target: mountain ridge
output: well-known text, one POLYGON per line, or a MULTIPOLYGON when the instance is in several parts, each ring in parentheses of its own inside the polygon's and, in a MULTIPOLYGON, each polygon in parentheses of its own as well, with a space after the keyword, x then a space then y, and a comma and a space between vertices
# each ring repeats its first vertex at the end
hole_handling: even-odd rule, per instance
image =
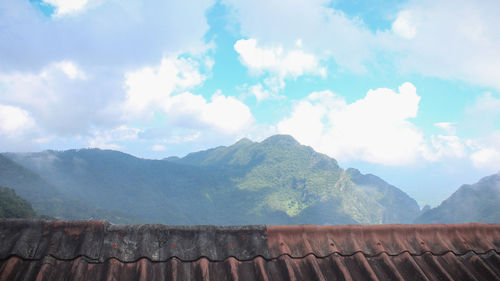
POLYGON ((449 197, 439 205, 424 212, 415 219, 415 223, 454 223, 475 222, 496 223, 500 223, 500 209, 499 205, 500 199, 500 171, 495 174, 481 178, 477 183, 471 184, 465 184, 461 186, 449 197))
POLYGON ((119 151, 92 149, 83 149, 21 154, 4 154, 22 166, 34 171, 51 184, 71 195, 77 200, 90 203, 100 208, 116 209, 149 222, 173 224, 327 224, 345 224, 402 223, 409 222, 421 212, 417 203, 405 193, 382 180, 341 168, 336 160, 298 143, 293 137, 285 135, 274 135, 260 142, 242 139, 230 146, 222 146, 189 154, 181 158, 168 157, 162 160, 141 159, 119 151), (404 204, 400 204, 393 198, 403 198, 404 204))

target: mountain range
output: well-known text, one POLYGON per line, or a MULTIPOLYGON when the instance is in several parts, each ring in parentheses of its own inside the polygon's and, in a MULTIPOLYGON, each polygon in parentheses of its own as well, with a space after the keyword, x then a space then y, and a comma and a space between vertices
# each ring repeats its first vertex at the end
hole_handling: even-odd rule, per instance
POLYGON ((471 185, 467 184, 463 185, 447 199, 443 201, 440 205, 421 214, 415 221, 417 223, 458 223, 471 222, 500 223, 500 171, 499 173, 482 178, 479 182, 471 185))
MULTIPOLYGON (((300 144, 290 136, 276 135, 259 142, 243 139, 230 146, 223 146, 189 154, 183 158, 169 157, 162 160, 141 159, 118 151, 94 149, 86 149, 32 153, 4 153, 0 155, 0 186, 7 186, 16 190, 17 194, 31 203, 38 214, 67 219, 106 219, 115 223, 139 223, 240 225, 245 224, 368 224, 426 222, 431 218, 436 219, 440 215, 430 216, 445 205, 422 213, 416 201, 401 190, 374 175, 361 173, 354 168, 342 169, 334 159, 316 152, 312 148, 300 144)), ((498 215, 492 215, 492 219, 498 221, 498 215)), ((498 185, 492 189, 498 190, 498 185)))

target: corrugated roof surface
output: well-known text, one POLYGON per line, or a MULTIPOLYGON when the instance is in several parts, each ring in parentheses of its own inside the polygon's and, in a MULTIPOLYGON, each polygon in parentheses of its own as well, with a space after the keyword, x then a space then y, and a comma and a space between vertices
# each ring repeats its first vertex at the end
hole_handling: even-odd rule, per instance
POLYGON ((357 280, 500 280, 500 224, 414 225, 338 226, 249 226, 235 227, 142 225, 128 226, 112 225, 106 222, 49 222, 34 220, 0 220, 0 280, 357 280))

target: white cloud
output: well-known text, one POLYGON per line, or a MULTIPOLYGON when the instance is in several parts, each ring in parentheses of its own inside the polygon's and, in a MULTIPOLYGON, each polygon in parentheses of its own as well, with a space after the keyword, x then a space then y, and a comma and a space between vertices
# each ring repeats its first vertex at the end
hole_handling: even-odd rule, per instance
POLYGON ((474 131, 477 133, 485 135, 488 134, 497 128, 500 123, 500 95, 495 95, 491 93, 486 93, 475 99, 474 103, 467 107, 465 111, 466 115, 466 122, 468 127, 470 131, 474 131))
POLYGON ((225 134, 232 134, 240 132, 252 124, 254 120, 249 108, 245 104, 233 97, 229 96, 225 96, 217 93, 212 96, 210 101, 205 100, 202 96, 193 94, 188 92, 184 92, 171 98, 165 105, 164 109, 174 125, 179 124, 188 127, 198 128, 203 127, 213 128, 225 134))
POLYGON ((56 11, 56 16, 63 16, 63 15, 76 13, 82 10, 88 4, 88 0, 43 0, 44 3, 49 4, 55 7, 56 11))
POLYGON ((470 157, 475 167, 480 169, 484 169, 488 170, 492 172, 500 171, 500 166, 499 162, 500 156, 500 151, 494 148, 486 147, 488 148, 483 148, 473 153, 472 153, 470 157))
POLYGON ((5 136, 6 135, 13 135, 21 133, 24 131, 29 130, 35 125, 35 122, 28 112, 18 107, 0 104, 0 134, 5 136))
POLYGON ((257 83, 259 84, 254 85, 249 88, 250 93, 254 95, 259 102, 263 100, 268 99, 274 96, 276 94, 275 93, 267 89, 264 89, 261 83, 257 83))
POLYGON ((500 171, 500 130, 495 130, 490 132, 485 136, 478 138, 468 140, 467 144, 471 151, 470 158, 474 166, 478 169, 484 171, 484 173, 491 173, 500 171))
POLYGON ((163 151, 167 148, 164 145, 156 144, 154 145, 153 145, 151 149, 154 151, 163 151))
POLYGON ((193 134, 189 134, 182 136, 175 135, 165 140, 166 143, 170 143, 177 144, 195 141, 196 140, 201 136, 201 132, 197 132, 193 134))
POLYGON ((441 122, 434 125, 446 130, 448 135, 439 134, 426 137, 421 129, 416 126, 411 120, 417 116, 420 98, 412 84, 407 82, 401 85, 398 93, 390 89, 382 88, 368 91, 365 97, 347 105, 344 98, 329 91, 315 92, 304 99, 297 102, 292 111, 290 117, 283 119, 277 126, 280 133, 289 134, 293 136, 300 142, 342 161, 363 161, 386 165, 405 165, 414 163, 418 161, 439 161, 445 159, 467 158, 469 151, 468 147, 461 138, 455 135, 454 122, 441 122))
POLYGON ((468 152, 467 148, 463 142, 458 136, 454 135, 431 135, 430 142, 430 146, 424 148, 423 152, 423 156, 426 160, 435 161, 439 160, 443 158, 462 158, 466 156, 468 152))
POLYGON ((126 81, 127 99, 124 106, 124 114, 139 117, 150 116, 156 112, 165 114, 169 125, 200 129, 200 128, 215 129, 226 134, 233 134, 242 130, 255 121, 247 105, 231 96, 225 96, 218 93, 214 94, 208 102, 203 96, 184 91, 203 83, 204 77, 199 71, 199 64, 193 60, 175 57, 164 58, 159 67, 146 67, 136 71, 126 74, 126 81))
POLYGON ((186 90, 201 84, 205 77, 199 73, 199 65, 196 61, 189 59, 172 56, 161 59, 161 64, 157 67, 145 67, 136 71, 127 73, 125 82, 127 94, 125 109, 127 113, 132 113, 136 115, 141 115, 151 111, 150 109, 166 104, 171 97, 172 93, 186 90))
POLYGON ((307 74, 326 75, 324 68, 319 66, 318 58, 313 54, 307 53, 300 49, 286 51, 281 47, 274 48, 270 47, 259 47, 256 40, 251 38, 246 40, 244 39, 239 40, 235 43, 234 48, 240 56, 241 62, 251 70, 257 72, 267 71, 277 75, 282 78, 289 76, 295 78, 307 74))
MULTIPOLYGON (((448 0, 441 1, 425 0, 413 0, 402 4, 399 12, 395 14, 391 29, 370 31, 360 18, 350 17, 338 10, 332 8, 331 1, 325 0, 299 0, 289 1, 285 6, 280 0, 258 0, 254 1, 224 0, 230 7, 241 27, 242 35, 256 40, 266 46, 281 46, 285 49, 296 47, 298 37, 304 42, 304 52, 315 55, 323 60, 333 59, 341 71, 345 69, 358 73, 366 71, 366 65, 394 64, 400 72, 414 72, 445 79, 460 79, 467 82, 500 90, 500 80, 498 74, 500 67, 500 57, 497 52, 500 48, 500 19, 497 12, 500 8, 500 1, 448 0)), ((265 55, 272 58, 270 54, 265 55)))
POLYGON ((349 17, 341 11, 331 8, 331 1, 325 0, 298 0, 290 1, 285 5, 280 0, 260 0, 252 1, 226 0, 222 2, 229 6, 239 22, 242 35, 256 40, 265 46, 283 46, 284 50, 291 49, 302 44, 305 53, 317 55, 322 58, 333 58, 340 67, 349 69, 359 73, 365 70, 363 63, 370 58, 372 52, 369 48, 376 46, 375 37, 364 25, 359 19, 349 17))
POLYGON ((124 146, 119 143, 132 140, 136 140, 138 138, 138 134, 142 131, 140 129, 124 126, 126 125, 122 125, 113 129, 103 130, 96 130, 92 132, 92 137, 88 139, 88 147, 92 147, 104 149, 121 150, 124 146))
POLYGON ((251 72, 258 75, 267 74, 267 78, 264 79, 264 83, 260 83, 250 87, 250 93, 254 95, 260 101, 272 97, 277 96, 278 92, 284 88, 286 78, 290 78, 294 79, 300 76, 307 75, 318 75, 322 77, 326 77, 326 68, 321 66, 317 57, 313 54, 307 53, 301 49, 302 45, 302 40, 298 39, 295 43, 297 47, 291 50, 285 50, 281 47, 264 47, 258 46, 257 40, 251 38, 238 40, 233 47, 239 55, 241 63, 247 67, 251 72), (263 87, 263 84, 267 87, 263 87))
MULTIPOLYGON (((100 82, 87 75, 76 63, 69 61, 62 61, 49 64, 38 72, 22 72, 0 73, 0 103, 7 104, 23 108, 37 121, 37 125, 51 134, 65 135, 74 134, 86 134, 92 126, 99 125, 105 126, 116 125, 117 120, 116 109, 109 106, 115 101, 117 89, 109 89, 109 84, 100 82)), ((92 76, 101 75, 97 70, 92 76)))
POLYGON ((411 13, 410 11, 405 10, 399 12, 395 21, 393 22, 392 27, 392 31, 403 38, 410 39, 414 38, 417 32, 417 28, 411 13))
POLYGON ((457 125, 453 122, 437 122, 439 123, 435 123, 434 126, 439 128, 443 130, 449 135, 454 135, 456 134, 456 130, 455 125, 457 125))
POLYGON ((496 13, 500 8, 500 1, 475 1, 471 0, 441 1, 424 0, 422 1, 410 1, 404 5, 393 24, 393 31, 404 37, 402 42, 392 37, 390 47, 395 49, 398 54, 396 58, 400 68, 405 71, 422 73, 428 76, 433 76, 448 79, 460 79, 478 85, 490 87, 500 90, 500 79, 497 71, 500 67, 500 30, 496 27, 500 26, 500 19, 496 13), (412 40, 404 40, 404 38, 412 38, 412 40))
POLYGON ((73 79, 84 79, 86 78, 86 74, 74 63, 70 61, 62 61, 57 63, 56 64, 55 62, 54 67, 59 68, 68 78, 73 79))
POLYGON ((420 98, 417 94, 414 86, 410 83, 405 83, 399 87, 399 93, 383 88, 369 91, 364 98, 349 104, 341 97, 336 95, 329 91, 312 93, 305 99, 298 102, 294 108, 290 117, 283 120, 278 124, 278 132, 290 134, 302 143, 312 146, 317 150, 341 160, 358 160, 389 165, 398 165, 411 163, 420 157, 424 140, 422 132, 408 120, 416 117, 420 98))
POLYGON ((469 106, 465 110, 465 126, 470 133, 476 136, 467 140, 466 144, 470 151, 470 158, 474 166, 485 173, 490 173, 500 171, 500 131, 497 126, 500 124, 500 96, 490 93, 485 93, 480 96, 469 106))
MULTIPOLYGON (((165 54, 178 53, 189 53, 202 54, 210 47, 204 37, 209 28, 206 18, 206 10, 213 5, 213 0, 196 0, 174 1, 153 0, 147 1, 136 0, 124 1, 92 0, 51 0, 40 4, 35 1, 0 1, 0 10, 2 14, 0 21, 2 28, 0 35, 0 59, 3 71, 19 70, 35 72, 54 61, 68 60, 85 63, 85 68, 91 65, 97 68, 104 68, 108 71, 123 73, 124 68, 137 68, 142 65, 153 64, 165 54), (55 18, 48 19, 41 15, 40 8, 48 2, 52 3, 56 9, 56 13, 63 13, 55 18)), ((102 79, 111 79, 108 74, 102 79)))

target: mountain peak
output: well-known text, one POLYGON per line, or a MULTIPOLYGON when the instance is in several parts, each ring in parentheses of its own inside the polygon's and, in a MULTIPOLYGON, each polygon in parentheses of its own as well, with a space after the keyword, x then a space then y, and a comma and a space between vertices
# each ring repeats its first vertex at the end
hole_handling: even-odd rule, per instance
POLYGON ((295 145, 299 145, 299 144, 292 136, 288 135, 283 135, 277 134, 279 135, 274 135, 269 137, 263 141, 262 142, 262 143, 273 144, 282 144, 295 145))
POLYGON ((254 142, 249 139, 245 137, 244 137, 240 139, 235 143, 232 145, 242 145, 253 144, 254 142))
POLYGON ((358 169, 354 168, 351 167, 351 168, 346 169, 346 173, 352 176, 357 176, 361 175, 361 173, 358 169))

